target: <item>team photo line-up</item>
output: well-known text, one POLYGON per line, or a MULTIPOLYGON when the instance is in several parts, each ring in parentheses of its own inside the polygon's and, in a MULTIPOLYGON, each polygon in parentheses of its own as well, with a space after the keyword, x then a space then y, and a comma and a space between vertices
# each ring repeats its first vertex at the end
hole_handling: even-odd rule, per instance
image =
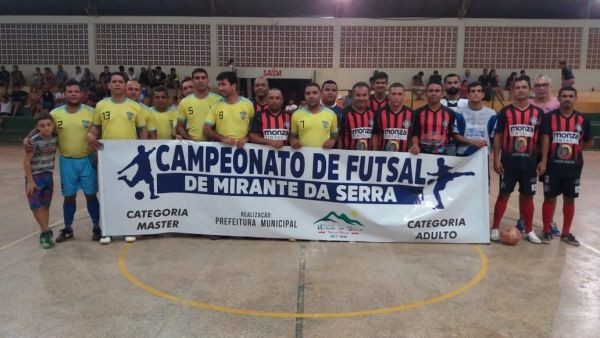
MULTIPOLYGON (((217 75, 218 95, 209 91, 209 77, 206 70, 198 68, 181 83, 184 96, 176 108, 170 104, 167 89, 159 86, 152 90, 152 107, 139 103, 141 87, 138 81, 128 81, 127 74, 116 72, 110 75, 108 85, 110 96, 98 102, 95 108, 82 104, 82 88, 78 81, 66 82, 65 104, 48 113, 42 112, 35 115, 36 128, 24 139, 26 192, 31 210, 41 229, 40 243, 45 249, 72 238, 77 192, 83 190, 92 224, 92 239, 103 244, 111 243, 111 237, 103 235, 99 224, 100 214, 96 151, 102 149, 102 140, 170 139, 220 142, 228 146, 242 148, 248 142, 279 148, 289 146, 294 149, 305 147, 420 153, 439 155, 469 156, 484 146, 492 151, 493 169, 499 176, 499 192, 495 204, 490 234, 491 241, 501 241, 500 223, 510 196, 518 181, 520 218, 516 226, 532 244, 550 243, 554 236, 576 247, 580 243, 570 231, 575 211, 574 199, 579 195, 584 149, 593 146, 590 121, 574 109, 578 90, 568 85, 560 88, 557 98, 550 96, 551 79, 543 74, 535 77, 532 85, 528 76, 516 77, 509 88, 514 102, 497 112, 483 105, 487 87, 480 82, 469 83, 465 99, 460 96, 461 78, 456 74, 447 74, 442 81, 430 82, 423 88, 427 104, 413 111, 403 104, 405 88, 401 83, 388 84, 388 74, 376 71, 370 81, 354 83, 347 107, 337 105, 338 91, 336 81, 307 84, 304 91, 305 106, 284 109, 284 95, 279 89, 269 87, 267 78, 259 77, 254 82, 254 100, 238 95, 236 72, 227 71, 217 75), (54 190, 53 175, 56 150, 59 151, 61 190, 64 197, 63 206, 64 226, 55 239, 49 225, 49 208, 54 190), (540 239, 533 230, 534 196, 538 179, 543 182, 544 200, 542 207, 543 231, 540 239), (553 220, 557 197, 563 194, 563 221, 561 231, 553 220), (530 99, 532 88, 536 95, 530 99)), ((126 235, 125 241, 132 242, 137 238, 126 235)), ((128 182, 126 175, 118 179, 128 182)))

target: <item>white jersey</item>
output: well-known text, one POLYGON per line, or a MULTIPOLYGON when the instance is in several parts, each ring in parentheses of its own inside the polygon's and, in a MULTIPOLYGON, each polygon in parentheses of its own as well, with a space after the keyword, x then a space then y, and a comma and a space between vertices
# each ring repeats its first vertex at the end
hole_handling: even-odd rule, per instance
POLYGON ((463 98, 459 98, 458 100, 449 100, 445 98, 440 99, 440 104, 451 109, 455 112, 458 112, 459 107, 460 108, 467 107, 468 105, 468 100, 463 98))
MULTIPOLYGON (((457 118, 457 123, 455 123, 454 132, 459 133, 463 136, 469 139, 486 140, 488 143, 488 150, 491 151, 490 136, 491 138, 490 131, 493 130, 495 123, 489 121, 493 119, 495 120, 497 115, 495 111, 485 106, 478 110, 474 110, 467 106, 458 108, 458 114, 462 116, 457 118)), ((457 155, 469 155, 476 152, 477 148, 473 146, 460 144, 457 149, 457 155)))

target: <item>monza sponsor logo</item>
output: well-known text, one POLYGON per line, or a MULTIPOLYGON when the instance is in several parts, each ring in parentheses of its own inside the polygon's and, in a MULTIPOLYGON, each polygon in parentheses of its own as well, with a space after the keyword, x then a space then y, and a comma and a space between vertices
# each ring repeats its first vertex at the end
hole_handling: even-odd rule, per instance
POLYGON ((521 124, 514 124, 516 125, 511 125, 509 128, 510 136, 513 137, 526 137, 530 138, 534 136, 535 128, 534 126, 521 124))
POLYGON ((557 131, 552 133, 552 137, 553 143, 570 144, 578 144, 579 142, 580 134, 575 132, 557 131))
POLYGON ((263 131, 263 135, 265 139, 272 140, 279 140, 284 141, 288 139, 289 131, 286 129, 264 129, 263 131))
POLYGON ((395 128, 386 128, 383 133, 383 137, 384 139, 393 140, 407 140, 408 138, 408 131, 407 129, 395 128))
POLYGON ((351 133, 352 139, 370 139, 372 136, 372 128, 362 127, 364 128, 352 128, 351 133))

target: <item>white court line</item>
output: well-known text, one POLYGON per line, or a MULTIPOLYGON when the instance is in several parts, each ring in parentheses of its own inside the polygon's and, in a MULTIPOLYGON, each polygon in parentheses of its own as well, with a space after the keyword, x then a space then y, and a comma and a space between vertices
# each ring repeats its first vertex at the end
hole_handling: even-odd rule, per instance
MULTIPOLYGON (((36 235, 40 233, 40 231, 36 231, 25 236, 12 242, 0 247, 0 252, 22 242, 27 239, 36 235)), ((49 225, 49 228, 53 228, 60 225, 64 223, 64 219, 56 222, 49 225)), ((80 214, 86 210, 79 210, 81 211, 77 211, 74 215, 74 217, 80 214)))

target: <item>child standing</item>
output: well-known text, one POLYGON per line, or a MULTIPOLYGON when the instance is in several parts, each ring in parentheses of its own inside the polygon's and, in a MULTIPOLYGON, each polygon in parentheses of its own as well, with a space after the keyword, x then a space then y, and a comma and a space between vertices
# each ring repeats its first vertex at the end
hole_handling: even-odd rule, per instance
POLYGON ((49 227, 49 209, 52 198, 54 185, 53 182, 53 173, 55 161, 55 155, 57 147, 57 137, 53 135, 54 125, 51 115, 48 113, 38 113, 34 118, 38 132, 30 139, 34 149, 30 152, 26 152, 24 159, 24 167, 26 178, 26 192, 29 204, 35 218, 41 228, 40 243, 45 250, 54 247, 53 234, 49 227))

